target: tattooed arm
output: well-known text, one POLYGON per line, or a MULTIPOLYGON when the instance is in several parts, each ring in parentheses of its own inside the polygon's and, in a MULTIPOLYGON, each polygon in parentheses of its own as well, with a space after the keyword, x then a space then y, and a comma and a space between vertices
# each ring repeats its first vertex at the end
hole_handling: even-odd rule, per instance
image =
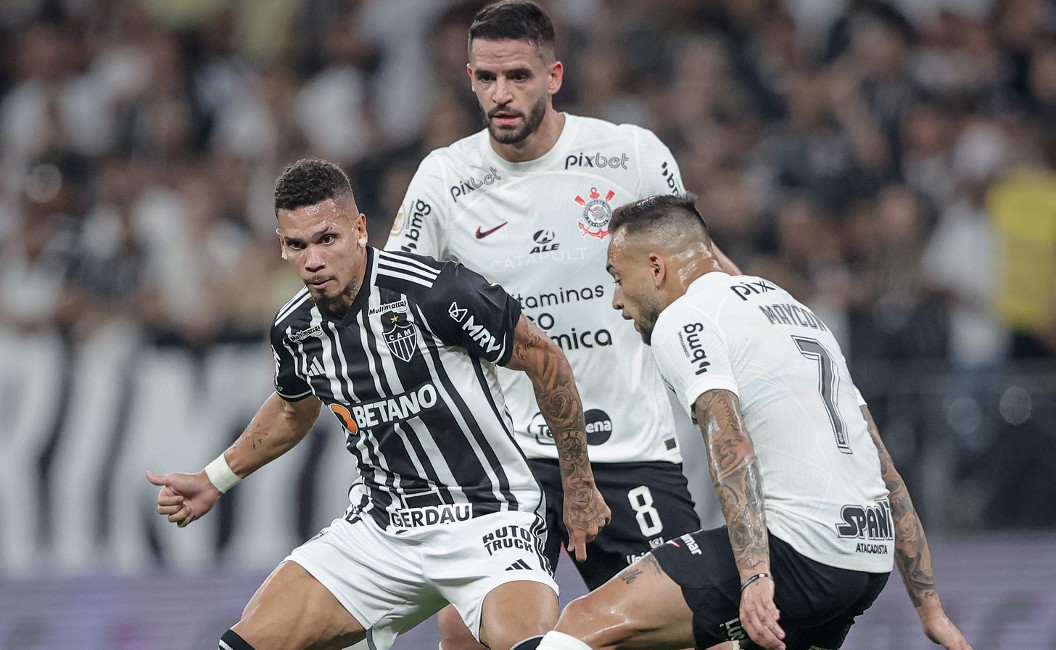
MULTIPOLYGON (((243 433, 224 453, 224 459, 238 478, 244 478, 257 469, 294 447, 310 430, 320 412, 321 402, 314 396, 295 402, 290 402, 273 393, 262 405, 243 433)), ((158 497, 158 514, 167 515, 168 520, 182 527, 205 515, 220 498, 221 494, 203 470, 196 473, 174 473, 159 475, 147 472, 149 482, 162 487, 158 497)))
MULTIPOLYGON (((753 444, 744 426, 738 398, 732 392, 717 389, 704 392, 694 403, 694 415, 705 442, 712 481, 726 522, 735 560, 742 582, 762 573, 770 574, 770 560, 760 471, 753 444)), ((753 641, 767 649, 782 649, 784 634, 777 622, 779 614, 773 599, 774 582, 772 577, 755 580, 741 591, 740 622, 753 641)))
POLYGON ((512 357, 505 367, 525 372, 532 382, 540 410, 553 435, 558 454, 564 493, 564 522, 569 534, 569 549, 580 562, 586 558, 585 544, 593 539, 609 520, 611 514, 595 484, 588 456, 582 404, 575 384, 571 367, 559 347, 528 318, 522 315, 515 328, 512 357))
POLYGON ((867 407, 862 406, 862 412, 879 456, 882 476, 887 488, 895 526, 895 561, 911 600, 920 618, 924 632, 931 641, 950 649, 970 650, 970 646, 956 627, 946 616, 935 587, 930 551, 921 522, 916 512, 906 486, 881 438, 877 427, 867 407))

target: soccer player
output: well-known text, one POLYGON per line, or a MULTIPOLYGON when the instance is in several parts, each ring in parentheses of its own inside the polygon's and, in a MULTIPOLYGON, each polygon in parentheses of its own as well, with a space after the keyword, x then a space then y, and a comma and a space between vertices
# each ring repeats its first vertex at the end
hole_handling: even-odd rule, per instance
POLYGON ((576 650, 619 647, 677 647, 695 642, 697 648, 839 649, 856 616, 865 611, 884 587, 893 564, 897 564, 927 637, 949 649, 966 650, 971 647, 945 614, 935 588, 929 548, 910 497, 851 378, 836 339, 819 318, 780 287, 762 278, 725 274, 717 261, 703 220, 689 195, 647 198, 619 208, 611 220, 607 269, 617 283, 611 303, 654 350, 654 362, 704 436, 713 482, 727 526, 685 535, 660 547, 597 590, 569 604, 539 649, 576 650))
MULTIPOLYGON (((647 349, 608 307, 613 285, 602 269, 612 207, 651 194, 682 191, 679 169, 670 151, 647 129, 556 112, 552 99, 562 85, 563 64, 555 58, 554 28, 547 14, 528 0, 506 0, 482 8, 469 26, 469 80, 485 119, 486 129, 427 155, 412 179, 385 248, 457 260, 507 288, 520 301, 523 310, 563 349, 573 368, 584 403, 590 456, 599 488, 614 517, 591 546, 587 561, 576 565, 589 588, 597 587, 654 547, 701 526, 682 469, 671 405, 647 349)), ((522 375, 501 371, 500 378, 514 422, 516 435, 547 495, 547 523, 556 533, 548 538, 547 556, 556 567, 561 539, 569 533, 562 527, 560 485, 555 442, 522 375)), ((458 618, 448 608, 439 616, 442 648, 460 650, 476 646, 458 626, 458 618)))
POLYGON ((458 263, 441 263, 422 256, 378 251, 367 244, 365 216, 359 213, 347 176, 332 163, 305 159, 287 168, 276 182, 275 205, 281 250, 306 286, 278 312, 270 334, 276 364, 275 388, 240 438, 199 473, 146 474, 151 482, 161 486, 157 511, 182 528, 207 513, 226 489, 303 440, 324 406, 340 420, 360 470, 347 513, 287 556, 253 596, 238 623, 221 637, 221 650, 267 650, 344 647, 367 638, 370 648, 390 648, 394 637, 452 602, 482 642, 496 649, 530 649, 557 619, 557 591, 543 555, 542 493, 512 435, 511 424, 495 375, 497 365, 526 375, 559 450, 566 524, 573 533, 569 550, 579 556, 610 515, 595 485, 587 454, 582 407, 569 365, 558 347, 523 315, 514 297, 458 263))

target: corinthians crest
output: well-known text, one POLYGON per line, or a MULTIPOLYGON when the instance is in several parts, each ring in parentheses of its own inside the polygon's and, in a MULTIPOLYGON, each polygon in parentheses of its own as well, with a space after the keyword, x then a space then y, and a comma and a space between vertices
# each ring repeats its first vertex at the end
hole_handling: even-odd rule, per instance
POLYGON ((416 329, 406 321, 406 312, 398 311, 390 311, 383 316, 383 324, 385 328, 383 335, 384 340, 391 353, 396 357, 408 363, 418 349, 418 339, 416 329))
POLYGON ((610 202, 615 195, 615 191, 609 190, 603 198, 596 187, 592 187, 586 199, 578 195, 574 199, 576 203, 583 205, 584 209, 580 217, 579 227, 583 236, 590 236, 604 239, 609 233, 607 228, 613 212, 610 202))

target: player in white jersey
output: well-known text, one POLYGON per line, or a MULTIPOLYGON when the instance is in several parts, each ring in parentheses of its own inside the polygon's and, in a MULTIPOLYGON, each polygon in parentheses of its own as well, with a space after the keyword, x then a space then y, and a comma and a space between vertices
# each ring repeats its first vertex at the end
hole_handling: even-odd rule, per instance
POLYGON ((712 478, 727 524, 723 527, 686 535, 663 546, 597 590, 569 604, 555 629, 544 638, 540 650, 628 647, 677 647, 694 642, 697 648, 827 650, 839 648, 855 618, 869 607, 886 582, 893 563, 898 566, 927 636, 950 649, 965 650, 970 646, 945 614, 934 585, 929 548, 910 497, 851 378, 836 339, 820 319, 781 288, 762 278, 724 274, 714 255, 707 229, 690 195, 666 195, 644 199, 619 208, 612 219, 607 268, 617 283, 612 303, 653 348, 659 370, 705 438, 712 478))
POLYGON ((450 603, 456 607, 473 633, 491 648, 529 650, 557 619, 557 589, 542 551, 545 535, 541 490, 513 436, 495 373, 498 365, 527 374, 561 453, 566 524, 574 533, 570 549, 583 558, 586 544, 610 518, 589 468, 582 407, 569 366, 559 348, 522 314, 517 301, 499 286, 458 264, 414 255, 378 251, 367 245, 365 217, 358 211, 347 176, 331 162, 304 159, 286 169, 276 183, 275 204, 281 250, 307 286, 278 312, 270 334, 276 363, 275 389, 239 439, 200 473, 147 474, 150 481, 161 486, 157 512, 182 527, 207 513, 225 490, 304 439, 324 406, 340 420, 359 469, 349 510, 281 563, 252 598, 238 623, 218 642, 221 650, 281 650, 346 646, 367 639, 370 648, 389 649, 395 637, 450 603))
MULTIPOLYGON (((561 86, 563 69, 554 52, 554 31, 548 17, 534 3, 516 0, 492 4, 478 12, 469 31, 469 75, 488 128, 428 155, 413 177, 385 248, 459 261, 506 287, 520 301, 523 311, 563 349, 573 368, 586 411, 588 442, 598 484, 614 517, 592 546, 586 563, 576 563, 588 587, 595 588, 657 545, 700 526, 680 464, 681 458, 670 402, 647 349, 608 307, 613 286, 602 268, 612 207, 645 195, 682 190, 679 169, 670 151, 648 129, 556 112, 551 99, 561 86)), ((556 448, 524 378, 504 371, 500 376, 518 439, 548 494, 548 524, 562 535, 556 448)), ((441 643, 448 650, 471 647, 455 636, 441 614, 441 643)), ((559 535, 551 535, 546 555, 556 563, 559 551, 559 535)))

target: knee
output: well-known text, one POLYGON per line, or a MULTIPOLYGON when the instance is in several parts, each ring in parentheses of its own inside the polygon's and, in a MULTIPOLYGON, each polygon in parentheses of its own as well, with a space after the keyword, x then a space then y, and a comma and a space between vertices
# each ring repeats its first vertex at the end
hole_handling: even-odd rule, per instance
POLYGON ((633 621, 619 606, 598 597, 596 592, 592 592, 570 602, 563 610, 554 629, 582 640, 592 648, 613 648, 621 646, 623 642, 633 637, 635 633, 633 621))

